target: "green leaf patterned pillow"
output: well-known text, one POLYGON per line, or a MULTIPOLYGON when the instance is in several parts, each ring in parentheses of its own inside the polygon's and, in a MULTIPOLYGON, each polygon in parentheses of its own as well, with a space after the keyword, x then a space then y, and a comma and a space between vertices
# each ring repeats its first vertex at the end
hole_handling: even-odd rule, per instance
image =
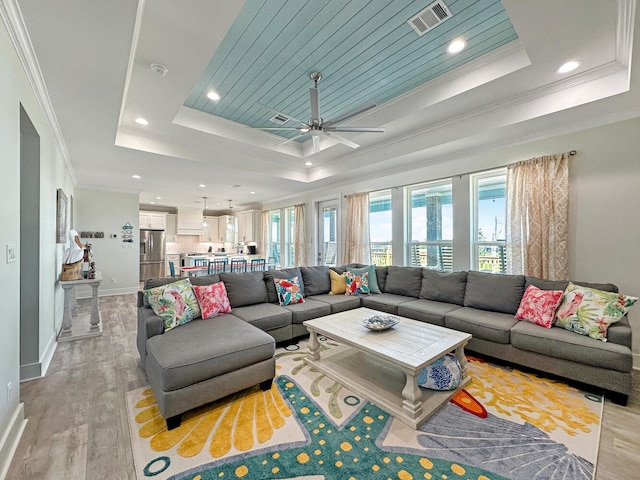
POLYGON ((169 284, 143 291, 145 297, 155 313, 163 319, 165 332, 180 325, 182 325, 201 315, 199 305, 189 280, 185 279, 169 284))
POLYGON ((610 325, 620 320, 639 298, 580 286, 569 282, 556 313, 557 320, 556 325, 577 333, 607 342, 607 330, 610 325))

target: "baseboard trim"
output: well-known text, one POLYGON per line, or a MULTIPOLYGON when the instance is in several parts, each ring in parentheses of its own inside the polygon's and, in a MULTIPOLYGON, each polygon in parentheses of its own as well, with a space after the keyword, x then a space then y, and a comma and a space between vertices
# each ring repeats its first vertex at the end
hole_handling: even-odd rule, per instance
POLYGON ((39 361, 40 362, 24 365, 20 365, 20 383, 44 377, 49 367, 57 346, 56 336, 52 336, 49 341, 42 356, 39 361))
POLYGON ((41 376, 44 377, 47 372, 57 347, 57 343, 56 336, 52 335, 46 347, 40 362, 41 364, 41 376))
POLYGON ((24 416, 24 404, 20 403, 16 407, 10 423, 5 433, 0 441, 0 480, 6 480, 9 468, 9 467, 24 431, 27 421, 24 416))

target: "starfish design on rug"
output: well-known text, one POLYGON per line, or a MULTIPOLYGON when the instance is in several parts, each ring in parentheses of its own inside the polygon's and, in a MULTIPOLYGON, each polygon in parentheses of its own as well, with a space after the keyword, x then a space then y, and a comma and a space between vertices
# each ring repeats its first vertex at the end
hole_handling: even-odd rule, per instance
POLYGON ((481 480, 498 480, 506 478, 475 467, 414 454, 388 451, 381 447, 378 442, 383 437, 390 415, 369 402, 342 428, 337 427, 305 392, 286 376, 276 378, 277 385, 297 415, 298 420, 307 433, 308 440, 302 445, 295 446, 281 445, 269 451, 262 451, 256 455, 215 461, 172 476, 171 480, 211 480, 223 478, 272 479, 286 479, 316 475, 331 479, 398 478, 402 480, 417 478, 435 479, 446 478, 466 478, 481 480))

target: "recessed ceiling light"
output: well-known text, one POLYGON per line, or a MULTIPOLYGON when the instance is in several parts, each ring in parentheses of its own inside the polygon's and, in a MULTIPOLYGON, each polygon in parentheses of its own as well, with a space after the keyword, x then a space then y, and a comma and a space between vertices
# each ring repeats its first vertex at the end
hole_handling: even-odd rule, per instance
POLYGON ((157 195, 156 200, 160 200, 163 198, 159 196, 158 197, 157 195))
POLYGON ((153 201, 148 202, 151 204, 155 204, 155 202, 153 201))
POLYGON ((213 90, 209 90, 206 95, 210 100, 212 100, 216 101, 220 99, 221 98, 219 94, 213 90))
POLYGON ((305 162, 305 166, 311 166, 314 164, 310 161, 306 161, 308 162, 305 162))
POLYGON ((141 177, 141 176, 137 174, 133 174, 135 175, 132 175, 132 178, 136 179, 140 179, 141 177))
POLYGON ((567 73, 572 71, 576 69, 580 66, 582 62, 580 61, 569 61, 562 65, 557 71, 558 74, 567 73))
POLYGON ((221 202, 216 202, 216 205, 221 205, 221 202))
POLYGON ((463 40, 458 38, 459 39, 455 39, 448 45, 447 50, 450 53, 457 53, 461 51, 465 48, 466 44, 467 43, 463 40))
POLYGON ((202 184, 197 185, 201 188, 206 188, 206 185, 202 184))
POLYGON ((149 123, 145 118, 139 117, 135 119, 135 122, 141 125, 145 125, 145 126, 149 124, 149 123))
POLYGON ((257 192, 254 191, 250 191, 250 194, 254 194, 257 192))

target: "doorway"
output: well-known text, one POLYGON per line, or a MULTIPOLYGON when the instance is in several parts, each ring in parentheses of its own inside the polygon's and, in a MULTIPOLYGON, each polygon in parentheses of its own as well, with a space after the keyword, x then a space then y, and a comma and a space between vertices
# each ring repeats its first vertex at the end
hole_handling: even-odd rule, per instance
POLYGON ((318 254, 317 259, 317 265, 333 266, 337 266, 340 256, 338 239, 340 238, 339 231, 339 199, 318 202, 318 233, 317 238, 318 240, 317 249, 318 254))

